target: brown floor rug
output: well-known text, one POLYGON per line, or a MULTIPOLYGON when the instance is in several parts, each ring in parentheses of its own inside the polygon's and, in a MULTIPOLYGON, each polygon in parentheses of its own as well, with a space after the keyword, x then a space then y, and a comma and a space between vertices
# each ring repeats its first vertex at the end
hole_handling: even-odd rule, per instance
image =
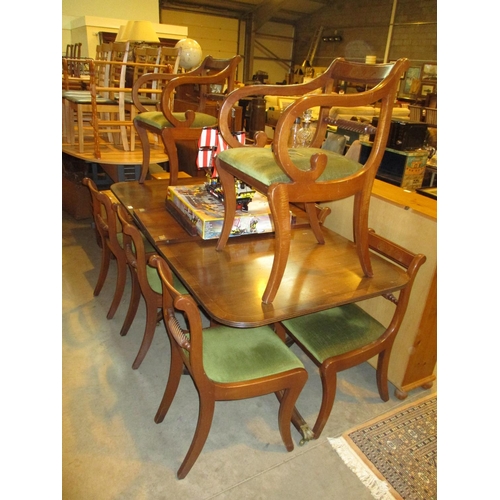
POLYGON ((342 459, 369 489, 374 497, 379 500, 432 500, 437 498, 437 395, 434 394, 424 399, 398 408, 358 427, 348 431, 338 438, 329 438, 330 443, 342 459))

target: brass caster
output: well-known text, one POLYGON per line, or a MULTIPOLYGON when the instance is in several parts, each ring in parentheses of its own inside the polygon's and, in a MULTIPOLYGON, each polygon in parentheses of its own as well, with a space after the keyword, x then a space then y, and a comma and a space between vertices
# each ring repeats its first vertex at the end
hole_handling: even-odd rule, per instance
POLYGON ((309 441, 314 439, 314 434, 310 428, 307 424, 303 424, 305 425, 300 426, 300 430, 303 437, 299 442, 299 446, 303 446, 305 444, 309 441))

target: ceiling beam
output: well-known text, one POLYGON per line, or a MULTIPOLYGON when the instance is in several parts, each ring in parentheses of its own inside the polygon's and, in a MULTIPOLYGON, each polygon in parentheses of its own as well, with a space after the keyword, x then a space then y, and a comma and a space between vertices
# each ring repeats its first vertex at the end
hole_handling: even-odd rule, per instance
POLYGON ((269 0, 267 1, 263 1, 253 12, 253 16, 254 24, 253 29, 256 31, 261 28, 261 27, 278 13, 282 5, 286 5, 287 0, 269 0))

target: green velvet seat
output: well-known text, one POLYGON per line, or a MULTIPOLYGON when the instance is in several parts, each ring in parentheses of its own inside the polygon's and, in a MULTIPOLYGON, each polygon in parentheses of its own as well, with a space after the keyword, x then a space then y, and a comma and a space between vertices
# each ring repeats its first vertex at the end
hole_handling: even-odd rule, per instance
POLYGON ((301 344, 316 361, 321 364, 328 359, 337 356, 353 351, 367 345, 376 340, 385 332, 386 328, 356 304, 347 305, 284 321, 283 324, 294 339, 301 344))
MULTIPOLYGON (((264 149, 256 148, 233 148, 220 152, 218 156, 225 164, 230 165, 244 175, 252 175, 256 182, 269 186, 275 183, 289 183, 293 181, 277 164, 272 151, 268 148, 264 149)), ((326 154, 327 162, 325 169, 316 182, 325 182, 350 176, 359 171, 363 165, 344 156, 334 152, 318 148, 293 148, 289 150, 290 158, 297 168, 305 172, 310 169, 310 156, 317 153, 326 154)))
MULTIPOLYGON (((151 266, 147 265, 146 270, 148 283, 152 290, 156 293, 162 295, 162 285, 157 270, 151 266)), ((183 294, 188 292, 184 285, 174 273, 173 275, 174 286, 178 292, 183 294)), ((154 253, 154 250, 151 246, 151 250, 146 253, 154 253)))
MULTIPOLYGON (((91 105, 92 99, 90 93, 78 93, 68 92, 64 94, 64 98, 72 103, 80 105, 91 105)), ((117 104, 116 100, 105 97, 97 96, 96 99, 96 103, 100 105, 111 105, 116 106, 117 104)))
POLYGON ((292 351, 288 349, 270 327, 264 327, 249 329, 238 329, 220 325, 203 330, 203 364, 207 377, 216 383, 236 383, 276 375, 282 372, 299 368, 303 368, 303 364, 292 351))
MULTIPOLYGON (((288 452, 294 448, 290 430, 292 415, 296 401, 307 379, 307 373, 302 363, 268 325, 249 329, 239 329, 221 325, 203 328, 197 304, 190 295, 179 293, 173 285, 172 273, 165 260, 156 254, 148 260, 151 265, 158 268, 163 288, 163 316, 171 347, 170 372, 163 397, 155 417, 156 424, 163 421, 174 398, 185 366, 191 376, 199 396, 199 416, 184 415, 187 420, 197 420, 197 425, 191 445, 177 473, 179 479, 184 478, 193 466, 201 452, 211 427, 216 401, 246 399, 275 392, 280 405, 278 416, 280 434, 288 452), (187 328, 182 327, 178 320, 179 313, 185 317, 187 328)), ((170 423, 168 428, 175 433, 176 427, 185 423, 177 421, 170 423)))
MULTIPOLYGON (((175 126, 170 122, 162 112, 148 111, 139 114, 135 118, 135 122, 142 122, 152 127, 156 128, 160 133, 162 129, 175 126)), ((194 121, 191 125, 192 128, 200 128, 212 126, 217 126, 217 118, 208 114, 196 112, 194 121)), ((176 112, 172 114, 180 121, 185 120, 185 113, 180 112, 176 112)))

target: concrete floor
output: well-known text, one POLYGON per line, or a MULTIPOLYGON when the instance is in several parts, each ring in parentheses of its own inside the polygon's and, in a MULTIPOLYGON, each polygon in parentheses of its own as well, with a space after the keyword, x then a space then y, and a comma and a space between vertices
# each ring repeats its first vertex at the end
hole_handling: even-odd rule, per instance
MULTIPOLYGON (((299 446, 300 434, 292 429, 296 449, 287 453, 280 437, 277 424, 278 403, 274 395, 243 401, 217 403, 212 428, 200 457, 185 480, 176 480, 176 474, 192 439, 198 408, 197 393, 189 376, 183 377, 174 402, 163 423, 155 424, 153 420, 167 380, 169 360, 169 345, 163 325, 159 325, 150 351, 139 369, 132 370, 131 365, 141 341, 145 316, 143 303, 127 336, 121 338, 119 333, 128 305, 129 281, 123 301, 113 319, 107 321, 106 314, 113 295, 116 273, 113 261, 104 287, 98 298, 92 295, 99 271, 100 255, 90 219, 77 221, 63 211, 62 224, 62 297, 63 415, 62 496, 65 500, 150 499, 217 500, 264 499, 372 499, 370 492, 343 463, 327 441, 327 437, 337 437, 347 430, 393 408, 427 395, 429 391, 418 389, 411 392, 407 400, 399 401, 394 395, 394 387, 390 388, 391 400, 385 404, 380 400, 376 387, 374 369, 367 363, 340 374, 336 401, 330 418, 320 439, 299 446)), ((320 404, 321 387, 316 367, 294 346, 309 373, 309 379, 298 401, 298 408, 308 423, 313 424, 320 404)))

